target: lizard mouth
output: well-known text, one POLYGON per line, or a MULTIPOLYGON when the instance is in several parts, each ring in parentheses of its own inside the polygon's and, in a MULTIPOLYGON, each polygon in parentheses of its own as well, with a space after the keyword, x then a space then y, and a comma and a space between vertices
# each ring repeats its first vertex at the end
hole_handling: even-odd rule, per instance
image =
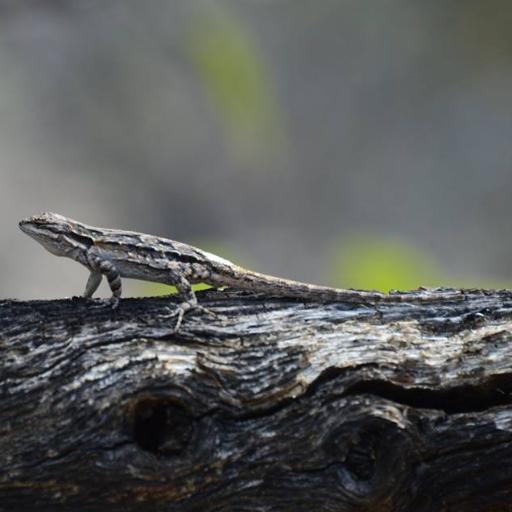
POLYGON ((20 221, 19 224, 20 229, 24 232, 28 234, 31 234, 44 231, 44 226, 41 225, 35 222, 32 218, 28 218, 20 221))
POLYGON ((28 234, 30 234, 34 226, 33 222, 29 219, 24 219, 19 222, 19 228, 24 232, 28 234))
POLYGON ((61 256, 65 254, 64 247, 59 242, 59 236, 51 231, 46 225, 40 225, 29 220, 19 222, 19 226, 22 231, 42 245, 47 250, 51 253, 57 256, 61 256))
POLYGON ((19 221, 19 226, 22 231, 28 235, 38 240, 42 238, 51 239, 57 239, 57 236, 44 224, 36 222, 33 218, 30 218, 19 221))

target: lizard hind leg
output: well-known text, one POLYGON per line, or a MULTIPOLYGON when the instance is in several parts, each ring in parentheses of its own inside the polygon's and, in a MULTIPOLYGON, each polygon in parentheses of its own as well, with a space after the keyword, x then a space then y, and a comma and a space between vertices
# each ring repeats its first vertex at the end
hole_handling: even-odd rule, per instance
POLYGON ((198 304, 196 296, 189 281, 182 276, 176 276, 175 285, 179 294, 183 300, 178 306, 173 316, 177 316, 174 332, 178 332, 183 320, 185 313, 192 310, 203 312, 210 316, 215 316, 215 313, 204 307, 198 304))

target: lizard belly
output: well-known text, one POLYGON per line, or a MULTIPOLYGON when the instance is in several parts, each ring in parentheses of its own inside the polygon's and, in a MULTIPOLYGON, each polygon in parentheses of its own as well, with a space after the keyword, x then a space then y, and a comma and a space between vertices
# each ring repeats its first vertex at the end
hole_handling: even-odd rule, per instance
POLYGON ((174 282, 172 269, 168 268, 158 268, 135 262, 118 260, 114 262, 114 264, 122 277, 132 279, 169 284, 173 284, 174 282))

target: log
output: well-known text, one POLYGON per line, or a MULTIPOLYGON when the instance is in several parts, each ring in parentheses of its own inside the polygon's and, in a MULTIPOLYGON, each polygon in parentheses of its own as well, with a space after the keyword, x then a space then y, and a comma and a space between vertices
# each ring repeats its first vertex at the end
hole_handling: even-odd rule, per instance
POLYGON ((212 318, 202 313, 188 313, 179 332, 174 334, 173 298, 123 299, 116 310, 101 300, 0 301, 0 510, 5 511, 280 511, 512 511, 512 291, 463 290, 450 301, 428 300, 418 304, 397 293, 397 301, 383 304, 347 303, 324 304, 225 291, 200 292, 200 302, 217 314, 212 318))

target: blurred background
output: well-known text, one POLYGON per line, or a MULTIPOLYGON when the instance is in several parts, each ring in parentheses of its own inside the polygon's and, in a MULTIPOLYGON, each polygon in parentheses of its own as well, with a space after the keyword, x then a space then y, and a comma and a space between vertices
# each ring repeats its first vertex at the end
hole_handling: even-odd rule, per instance
MULTIPOLYGON (((1 297, 40 298, 71 296, 83 292, 88 271, 70 260, 55 258, 17 229, 20 218, 50 210, 91 224, 157 234, 196 245, 256 270, 305 281, 344 287, 398 289, 440 285, 506 287, 512 283, 509 199, 512 181, 512 3, 504 0, 431 0, 166 0, 0 0, 0 293, 1 297)), ((125 284, 127 295, 161 294, 163 287, 133 281, 125 284)), ((100 295, 110 295, 103 283, 100 295)))

